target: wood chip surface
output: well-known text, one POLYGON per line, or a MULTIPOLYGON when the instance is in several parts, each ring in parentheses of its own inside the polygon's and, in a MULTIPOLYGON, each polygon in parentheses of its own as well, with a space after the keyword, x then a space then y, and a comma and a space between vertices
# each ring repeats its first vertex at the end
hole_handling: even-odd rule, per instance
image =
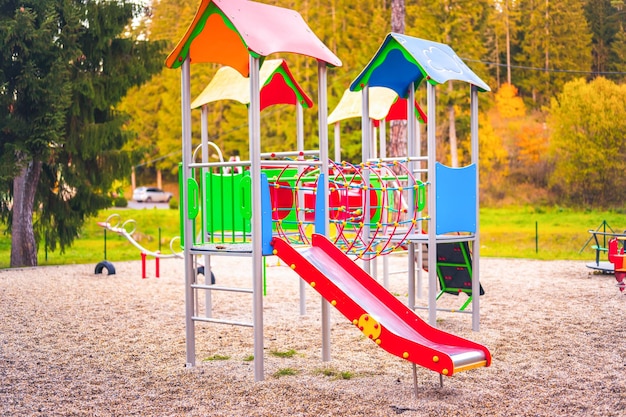
MULTIPOLYGON (((473 332, 469 314, 438 312, 437 327, 488 346, 494 358, 491 367, 472 370, 444 378, 444 388, 439 388, 439 375, 422 368, 417 369, 418 387, 415 396, 411 364, 380 349, 337 311, 331 309, 331 362, 321 361, 320 296, 310 288, 305 290, 306 314, 300 316, 298 276, 272 256, 267 259, 267 294, 264 298, 264 381, 254 382, 253 329, 210 323, 196 323, 196 367, 186 368, 184 268, 182 259, 161 260, 159 279, 155 278, 155 260, 147 259, 148 279, 141 279, 141 262, 114 262, 116 275, 94 275, 95 264, 0 271, 0 416, 466 416, 626 416, 626 295, 619 292, 613 275, 596 275, 580 261, 542 261, 482 258, 479 271, 486 294, 480 298, 480 332, 473 332)), ((211 298, 213 317, 244 322, 252 322, 252 295, 216 291, 211 298)), ((212 257, 212 268, 219 285, 252 288, 251 262, 250 258, 212 257)), ((407 301, 407 257, 388 256, 390 292, 407 301)), ((437 307, 459 308, 466 296, 442 295, 437 307)), ((427 279, 425 275, 419 305, 427 304, 427 279)), ((376 262, 378 279, 382 281, 383 261, 376 262)), ((204 296, 198 298, 199 306, 205 306, 204 296)), ((425 320, 428 311, 416 311, 425 320)))

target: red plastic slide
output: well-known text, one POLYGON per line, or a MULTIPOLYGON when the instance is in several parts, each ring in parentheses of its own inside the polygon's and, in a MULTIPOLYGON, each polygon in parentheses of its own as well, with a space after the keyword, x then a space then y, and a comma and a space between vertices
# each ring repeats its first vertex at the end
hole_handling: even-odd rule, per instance
POLYGON ((312 246, 305 249, 298 250, 282 239, 273 239, 274 253, 294 269, 297 273, 366 335, 382 348, 392 354, 444 375, 450 376, 457 372, 490 365, 491 357, 489 350, 482 345, 442 331, 429 325, 376 281, 324 236, 316 234, 312 236, 312 246))

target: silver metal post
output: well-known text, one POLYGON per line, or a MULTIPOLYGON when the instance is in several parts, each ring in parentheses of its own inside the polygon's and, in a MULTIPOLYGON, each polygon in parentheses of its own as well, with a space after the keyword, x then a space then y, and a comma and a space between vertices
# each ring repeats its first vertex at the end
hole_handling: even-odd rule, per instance
POLYGON ((264 332, 263 325, 263 273, 261 199, 260 134, 260 59, 251 55, 249 59, 250 81, 249 130, 250 171, 252 184, 252 237, 253 307, 254 339, 254 365, 255 381, 262 381, 264 377, 264 362, 263 351, 264 341, 263 336, 264 332))
MULTIPOLYGON (((318 60, 318 115, 320 158, 322 165, 321 173, 324 173, 325 189, 323 213, 324 219, 324 234, 328 237, 329 229, 329 204, 328 181, 329 162, 328 147, 328 127, 327 118, 328 114, 327 95, 327 68, 326 63, 318 60)), ((322 361, 331 361, 330 348, 330 304, 321 297, 322 353, 322 361)))
POLYGON ((338 121, 334 123, 334 148, 335 146, 334 154, 334 158, 335 162, 340 162, 341 160, 341 156, 340 135, 340 122, 338 121))
POLYGON ((472 256, 472 328, 475 332, 480 330, 480 271, 479 266, 480 262, 479 215, 479 141, 478 132, 479 128, 478 119, 478 89, 475 85, 471 85, 470 89, 471 99, 471 122, 471 133, 472 161, 476 166, 476 225, 475 238, 472 247, 473 251, 472 256))
POLYGON ((417 373, 416 364, 414 363, 412 363, 413 378, 414 392, 414 393, 416 400, 418 396, 418 392, 417 373))
POLYGON ((185 322, 186 330, 186 366, 191 367, 195 366, 195 326, 192 318, 195 312, 194 291, 192 287, 196 278, 193 257, 191 253, 191 248, 193 241, 192 221, 187 217, 188 209, 188 187, 186 186, 187 180, 191 175, 191 170, 189 166, 192 156, 191 131, 191 118, 190 77, 190 59, 188 56, 183 62, 181 68, 181 100, 182 134, 183 190, 183 199, 181 206, 184 214, 183 219, 183 226, 184 236, 183 240, 184 248, 185 282, 185 306, 186 318, 185 322))
MULTIPOLYGON (((369 160, 371 156, 371 123, 369 115, 369 86, 365 85, 362 90, 362 112, 361 116, 362 132, 362 162, 365 162, 369 160)), ((370 234, 369 221, 369 192, 365 191, 363 199, 365 208, 364 213, 362 213, 364 225, 362 231, 362 239, 369 239, 370 234)), ((362 173, 364 184, 369 190, 369 171, 365 168, 362 173)), ((371 272, 371 266, 369 261, 363 261, 363 268, 369 275, 371 272)))
POLYGON ((379 154, 381 159, 383 159, 387 157, 386 148, 386 121, 387 120, 383 119, 379 121, 379 147, 380 149, 379 154))
POLYGON ((428 195, 428 214, 430 219, 428 226, 428 280, 429 284, 428 293, 428 319, 431 326, 436 327, 436 317, 437 313, 436 306, 437 281, 436 264, 437 255, 436 244, 436 181, 435 174, 436 152, 436 105, 435 86, 426 82, 427 88, 428 147, 428 180, 429 184, 428 195))
MULTIPOLYGON (((208 133, 208 105, 204 104, 201 108, 201 136, 202 162, 206 164, 209 162, 208 133)), ((201 203, 202 225, 202 232, 201 243, 205 241, 207 237, 207 202, 205 196, 206 186, 205 182, 208 169, 204 166, 201 170, 201 174, 200 183, 202 187, 201 190, 202 199, 201 203)), ((211 270, 210 255, 204 255, 204 272, 205 284, 211 284, 211 270)), ((212 291, 208 290, 205 293, 205 317, 210 318, 212 317, 212 291)))
POLYGON ((410 240, 408 247, 408 301, 407 306, 414 311, 415 307, 415 288, 416 290, 415 281, 415 243, 410 240))
MULTIPOLYGON (((296 104, 296 113, 297 135, 297 149, 300 153, 304 151, 304 128, 303 107, 299 100, 296 104)), ((306 315, 306 283, 303 279, 299 279, 299 299, 300 315, 306 315)), ((303 201, 304 194, 300 189, 298 192, 298 201, 303 201)), ((296 216, 300 221, 303 217, 296 210, 296 216)), ((297 170, 300 174, 303 169, 300 165, 297 170)))

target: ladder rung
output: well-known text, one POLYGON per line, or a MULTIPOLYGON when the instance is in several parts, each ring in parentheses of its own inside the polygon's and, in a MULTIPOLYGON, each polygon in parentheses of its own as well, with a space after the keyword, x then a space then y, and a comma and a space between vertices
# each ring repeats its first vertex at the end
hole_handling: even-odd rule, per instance
POLYGON ((195 289, 199 289, 217 291, 226 291, 235 292, 248 293, 252 294, 254 290, 245 288, 228 287, 212 285, 198 284, 192 284, 191 287, 195 289))
POLYGON ((240 326, 249 327, 254 327, 253 323, 228 320, 218 319, 203 317, 194 316, 191 320, 197 321, 208 322, 220 324, 236 325, 240 326))

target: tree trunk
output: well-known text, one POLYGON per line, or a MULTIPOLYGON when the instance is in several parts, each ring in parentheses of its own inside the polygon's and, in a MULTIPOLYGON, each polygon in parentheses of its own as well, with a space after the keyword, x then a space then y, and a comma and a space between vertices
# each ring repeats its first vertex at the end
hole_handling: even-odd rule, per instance
POLYGON ((13 185, 12 234, 10 267, 16 267, 37 266, 37 246, 35 240, 33 226, 33 218, 34 198, 42 167, 41 162, 35 162, 31 161, 25 164, 19 176, 13 179, 13 185))
MULTIPOLYGON (((407 156, 408 152, 407 137, 407 122, 403 120, 394 120, 390 122, 389 137, 389 147, 387 155, 391 157, 398 157, 407 156)), ((392 32, 404 34, 405 30, 405 0, 392 0, 391 7, 391 20, 392 32)))
POLYGON ((392 32, 403 34, 405 33, 405 0, 392 0, 391 9, 391 20, 392 32))
MULTIPOLYGON (((390 138, 388 153, 388 156, 393 157, 400 157, 407 156, 408 149, 407 140, 407 125, 406 121, 400 120, 393 120, 390 124, 390 130, 389 134, 390 138)), ((409 156, 415 156, 414 154, 409 156)))

